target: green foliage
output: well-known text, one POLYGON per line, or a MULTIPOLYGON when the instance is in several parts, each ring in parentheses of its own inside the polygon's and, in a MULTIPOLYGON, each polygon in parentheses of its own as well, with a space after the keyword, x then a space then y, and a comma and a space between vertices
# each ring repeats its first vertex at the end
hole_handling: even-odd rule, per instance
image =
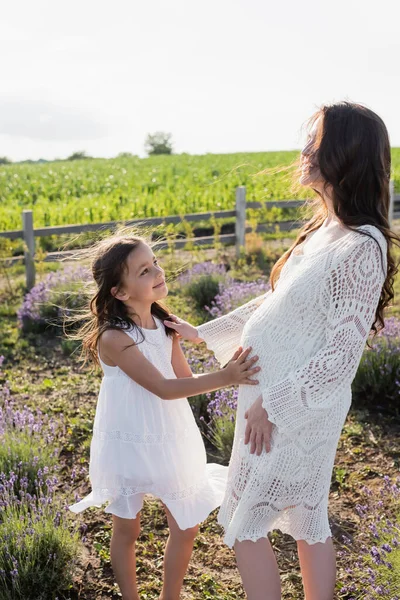
POLYGON ((172 134, 159 131, 153 134, 148 134, 145 143, 145 150, 148 155, 158 155, 165 154, 167 155, 172 154, 172 134))
POLYGON ((352 384, 353 405, 359 408, 369 408, 388 411, 399 415, 400 369, 400 351, 399 353, 400 342, 399 338, 383 337, 377 338, 373 342, 372 349, 366 348, 363 355, 354 380, 352 384))
POLYGON ((3 509, 1 515, 0 536, 0 600, 47 600, 54 599, 61 593, 69 588, 72 582, 72 574, 77 555, 79 535, 70 531, 64 511, 60 505, 59 517, 55 516, 54 507, 45 503, 42 505, 40 519, 33 518, 30 509, 24 504, 19 507, 12 503, 8 503, 3 509), (65 525, 55 527, 54 518, 60 519, 65 525), (13 579, 11 575, 17 564, 18 575, 13 579))
POLYGON ((231 456, 234 437, 235 425, 234 416, 234 412, 232 409, 226 408, 222 416, 217 416, 213 417, 212 421, 208 426, 208 438, 216 450, 217 452, 216 459, 223 464, 228 465, 231 456))
POLYGON ((27 492, 33 495, 35 491, 35 481, 37 477, 38 470, 47 467, 51 467, 57 464, 58 458, 52 447, 48 445, 44 436, 42 437, 25 432, 6 431, 1 437, 0 454, 0 473, 4 473, 8 476, 13 471, 16 475, 15 490, 20 490, 20 482, 22 477, 27 477, 27 492))
MULTIPOLYGON (((292 191, 292 175, 285 170, 257 176, 261 170, 290 165, 298 157, 298 152, 243 153, 220 155, 191 156, 187 154, 156 156, 141 159, 136 156, 123 156, 113 159, 74 160, 39 164, 13 164, 0 169, 0 203, 3 209, 0 214, 0 231, 21 228, 21 213, 23 209, 34 209, 34 227, 118 221, 136 218, 156 217, 222 210, 232 210, 235 205, 235 187, 241 185, 246 186, 248 200, 265 202, 290 198, 306 198, 310 193, 306 190, 292 191)), ((400 192, 400 149, 392 149, 393 173, 397 191, 400 192)))
POLYGON ((205 306, 210 306, 212 301, 219 292, 219 285, 222 280, 220 276, 213 274, 208 275, 203 275, 191 281, 185 288, 185 292, 193 301, 195 308, 200 312, 204 313, 204 316, 209 318, 209 313, 205 310, 205 306))
POLYGON ((272 153, 192 156, 187 155, 153 156, 143 159, 135 157, 68 161, 43 164, 16 164, 0 170, 0 203, 4 209, 0 214, 0 230, 19 229, 21 225, 21 211, 29 208, 33 210, 35 227, 128 220, 135 218, 157 217, 233 209, 235 205, 235 186, 246 185, 248 200, 267 200, 286 198, 291 182, 286 173, 257 177, 252 176, 262 168, 288 164, 296 157, 296 152, 272 153))
POLYGON ((90 158, 85 151, 76 151, 67 158, 66 160, 70 161, 87 159, 90 158))

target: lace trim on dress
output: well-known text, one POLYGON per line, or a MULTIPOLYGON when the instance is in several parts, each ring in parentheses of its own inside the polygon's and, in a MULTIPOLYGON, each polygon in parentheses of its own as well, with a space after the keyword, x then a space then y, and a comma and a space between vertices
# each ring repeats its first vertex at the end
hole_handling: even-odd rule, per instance
POLYGON ((126 432, 118 430, 110 431, 101 431, 94 427, 93 434, 93 438, 105 441, 121 441, 126 443, 149 444, 162 444, 166 442, 171 442, 177 439, 184 439, 188 437, 190 433, 189 427, 177 432, 171 433, 167 432, 157 433, 145 433, 143 434, 131 432, 126 432))
POLYGON ((191 497, 199 493, 207 484, 207 480, 204 479, 187 488, 171 492, 163 492, 159 487, 154 485, 145 486, 126 486, 118 488, 98 488, 93 490, 95 496, 99 496, 105 498, 129 497, 139 493, 146 493, 155 495, 163 500, 178 501, 191 497))

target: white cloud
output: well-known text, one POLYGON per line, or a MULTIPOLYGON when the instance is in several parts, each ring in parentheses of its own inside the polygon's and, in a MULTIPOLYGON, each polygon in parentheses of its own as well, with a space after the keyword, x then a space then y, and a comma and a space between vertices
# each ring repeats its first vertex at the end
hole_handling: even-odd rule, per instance
POLYGON ((42 140, 51 140, 60 141, 97 139, 105 136, 107 132, 105 125, 96 122, 90 115, 74 109, 55 106, 50 103, 29 101, 18 99, 4 101, 0 101, 0 134, 12 136, 42 140))

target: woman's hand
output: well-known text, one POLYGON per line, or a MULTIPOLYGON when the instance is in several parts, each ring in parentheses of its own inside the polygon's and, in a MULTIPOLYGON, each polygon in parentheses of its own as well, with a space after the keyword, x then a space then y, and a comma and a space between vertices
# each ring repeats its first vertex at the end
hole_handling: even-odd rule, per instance
POLYGON ((240 346, 232 358, 222 370, 227 378, 227 385, 240 385, 245 384, 252 385, 256 385, 260 382, 257 380, 250 379, 251 376, 260 371, 260 367, 254 367, 254 363, 258 360, 258 355, 248 359, 248 355, 251 353, 251 348, 247 348, 244 352, 240 346))
POLYGON ((168 320, 164 320, 164 324, 177 332, 178 336, 198 344, 204 341, 198 336, 198 332, 196 328, 189 323, 170 313, 168 320))
POLYGON ((249 440, 251 442, 250 453, 254 454, 255 450, 258 457, 261 453, 264 445, 266 452, 270 452, 270 441, 272 429, 272 424, 268 419, 268 414, 262 405, 262 396, 260 396, 246 412, 244 416, 247 420, 244 443, 248 444, 249 440))

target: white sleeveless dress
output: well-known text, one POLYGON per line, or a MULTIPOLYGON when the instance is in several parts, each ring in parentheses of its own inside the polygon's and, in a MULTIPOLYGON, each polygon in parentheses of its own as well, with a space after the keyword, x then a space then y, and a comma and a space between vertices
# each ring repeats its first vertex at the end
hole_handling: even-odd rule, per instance
MULTIPOLYGON (((217 464, 207 464, 205 447, 191 408, 186 398, 174 400, 163 400, 136 383, 118 367, 107 366, 100 360, 104 374, 99 393, 91 442, 89 474, 92 490, 85 498, 69 507, 71 511, 78 513, 91 506, 99 506, 107 502, 106 512, 124 518, 133 519, 142 508, 144 496, 149 494, 158 498, 167 506, 181 529, 192 527, 204 520, 212 511, 220 505, 225 492, 228 468, 217 464)), ((146 340, 140 342, 142 336, 134 329, 127 331, 127 345, 132 340, 147 359, 167 378, 176 378, 171 362, 172 354, 172 339, 166 335, 164 326, 160 320, 155 318, 157 330, 142 329, 146 340)))

